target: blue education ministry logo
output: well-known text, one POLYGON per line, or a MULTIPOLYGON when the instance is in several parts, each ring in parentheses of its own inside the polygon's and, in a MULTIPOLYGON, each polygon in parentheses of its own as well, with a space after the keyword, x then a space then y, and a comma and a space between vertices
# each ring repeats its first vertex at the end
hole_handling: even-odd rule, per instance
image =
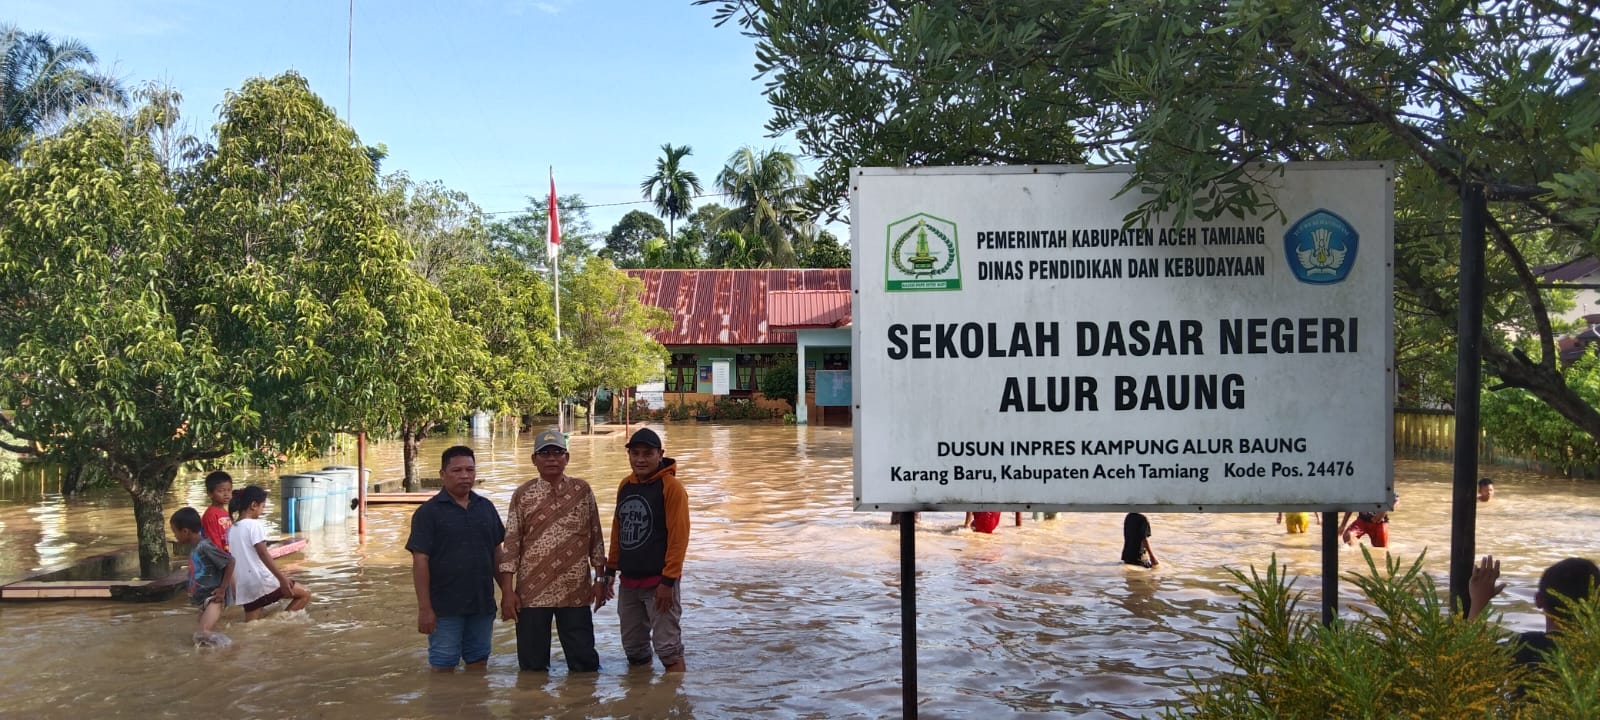
POLYGON ((1325 209, 1318 209, 1304 216, 1288 229, 1284 237, 1285 257, 1291 271, 1302 282, 1321 285, 1341 282, 1347 277, 1356 257, 1359 244, 1359 235, 1353 226, 1338 215, 1325 209))

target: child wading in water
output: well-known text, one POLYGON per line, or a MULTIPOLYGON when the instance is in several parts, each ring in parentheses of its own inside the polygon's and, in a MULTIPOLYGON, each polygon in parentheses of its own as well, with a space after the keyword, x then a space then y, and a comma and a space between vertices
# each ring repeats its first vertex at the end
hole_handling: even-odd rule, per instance
POLYGON ((303 610, 309 602, 310 593, 304 586, 293 582, 277 567, 268 550, 264 526, 259 519, 264 511, 268 495, 262 487, 251 485, 234 494, 229 507, 234 516, 234 523, 228 532, 228 539, 234 560, 233 578, 236 602, 243 606, 246 621, 259 620, 265 607, 283 599, 289 599, 288 611, 303 610))
POLYGON ((220 642, 213 630, 223 611, 227 589, 231 586, 233 566, 231 557, 203 535, 201 515, 192 508, 185 507, 175 512, 170 521, 177 542, 194 546, 190 554, 189 593, 191 605, 202 608, 194 641, 202 645, 214 645, 220 642))
POLYGON ((219 470, 208 474, 205 478, 206 493, 211 503, 201 516, 203 535, 224 552, 229 552, 228 539, 228 531, 232 524, 229 507, 233 491, 232 477, 226 472, 219 470))
POLYGON ((1122 563, 1150 568, 1156 567, 1159 563, 1150 545, 1151 526, 1147 518, 1142 513, 1128 513, 1124 520, 1124 542, 1121 554, 1122 563))

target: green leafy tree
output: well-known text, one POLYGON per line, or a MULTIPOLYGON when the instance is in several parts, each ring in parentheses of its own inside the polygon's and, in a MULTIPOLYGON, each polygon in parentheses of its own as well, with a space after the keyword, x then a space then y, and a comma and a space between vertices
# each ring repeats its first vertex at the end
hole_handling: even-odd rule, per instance
POLYGON ((664 253, 668 263, 649 267, 667 267, 692 268, 712 266, 708 257, 712 240, 718 231, 719 221, 727 212, 727 207, 714 203, 699 205, 688 218, 684 227, 676 232, 664 253))
MULTIPOLYGON (((1484 394, 1481 409, 1484 429, 1498 450, 1545 463, 1569 473, 1577 469, 1600 467, 1600 446, 1588 435, 1561 416, 1547 404, 1521 388, 1495 388, 1484 394)), ((1590 403, 1600 403, 1600 359, 1590 350, 1565 367, 1567 384, 1590 403)), ((1534 344, 1524 339, 1521 346, 1525 349, 1534 344)))
POLYGON ((839 241, 837 237, 827 230, 821 230, 809 244, 800 260, 801 267, 812 268, 849 268, 851 264, 850 248, 839 241))
POLYGON ((721 230, 710 241, 707 254, 708 265, 712 267, 734 269, 748 269, 762 267, 766 262, 768 248, 764 245, 750 242, 746 237, 736 230, 721 230))
POLYGON ((127 97, 115 77, 95 71, 96 56, 85 44, 71 39, 56 40, 43 33, 27 33, 10 23, 0 23, 0 161, 16 162, 23 146, 33 137, 49 132, 61 124, 78 108, 123 104, 127 97))
POLYGON ((667 226, 656 217, 643 211, 635 210, 626 214, 615 224, 606 237, 605 247, 599 254, 620 267, 640 267, 643 261, 643 245, 653 238, 669 238, 667 226))
POLYGON ((447 268, 462 264, 484 262, 488 255, 489 237, 483 212, 465 193, 447 188, 440 182, 417 183, 400 171, 384 177, 381 187, 385 204, 385 218, 411 250, 411 269, 429 281, 437 285, 447 268))
POLYGON ((640 302, 643 283, 624 274, 603 258, 596 258, 584 264, 580 272, 570 278, 563 276, 564 287, 561 305, 562 341, 569 346, 569 365, 574 391, 587 401, 591 428, 598 389, 631 387, 659 375, 667 359, 667 352, 652 334, 672 327, 667 311, 640 302))
POLYGON ((397 404, 390 319, 420 317, 429 298, 418 294, 408 248, 386 222, 375 170, 365 148, 297 73, 288 73, 271 79, 253 78, 225 98, 214 150, 196 169, 182 197, 195 238, 185 264, 195 279, 184 305, 218 327, 215 335, 222 348, 251 370, 244 379, 260 416, 273 426, 278 447, 288 452, 315 452, 317 436, 330 430, 355 430, 381 425, 397 404))
POLYGON ((440 288, 446 275, 456 268, 480 264, 488 259, 488 238, 481 210, 463 193, 450 190, 438 182, 417 184, 401 172, 385 177, 381 187, 385 218, 407 248, 411 268, 418 280, 412 317, 390 316, 393 340, 400 349, 394 356, 394 377, 399 387, 399 404, 388 424, 401 438, 406 491, 419 489, 418 454, 421 441, 432 429, 492 403, 489 380, 492 362, 481 332, 452 311, 456 303, 473 304, 483 298, 449 297, 440 288))
POLYGON ((697 238, 685 231, 681 231, 670 242, 665 238, 657 237, 647 240, 642 247, 642 268, 669 268, 686 269, 702 267, 703 262, 698 245, 697 238))
POLYGON ((822 160, 808 203, 836 215, 846 193, 848 167, 862 165, 1117 162, 1132 166, 1129 188, 1146 198, 1129 223, 1145 222, 1160 213, 1180 220, 1277 209, 1263 183, 1278 162, 1305 160, 1388 160, 1396 163, 1396 286, 1423 339, 1419 348, 1454 325, 1455 214, 1462 186, 1544 187, 1545 195, 1499 201, 1490 208, 1490 306, 1512 310, 1496 320, 1482 348, 1486 367, 1505 386, 1524 389, 1592 437, 1600 437, 1600 412, 1570 387, 1554 352, 1556 330, 1532 267, 1544 261, 1597 252, 1600 196, 1600 96, 1593 71, 1600 52, 1593 6, 1578 0, 1377 4, 1347 0, 1331 4, 1221 3, 1210 0, 1091 2, 945 0, 931 3, 818 3, 795 0, 697 0, 717 7, 718 22, 736 21, 757 40, 757 72, 769 79, 773 132, 794 132, 806 153, 822 160), (1528 328, 1541 350, 1528 363, 1512 353, 1507 328, 1528 328))
POLYGON ((177 173, 201 159, 209 149, 182 124, 181 114, 182 94, 175 89, 162 83, 148 82, 132 91, 132 98, 138 104, 128 121, 131 132, 148 136, 158 160, 169 174, 177 173))
POLYGON ((761 382, 760 392, 767 398, 783 400, 788 403, 792 412, 797 406, 799 377, 797 367, 797 357, 793 354, 779 354, 761 382))
MULTIPOLYGON (((397 400, 391 412, 379 416, 377 427, 394 431, 402 441, 405 490, 419 490, 418 457, 420 441, 437 426, 451 422, 484 406, 492 400, 488 373, 495 369, 485 341, 479 329, 452 314, 452 303, 441 290, 419 277, 415 277, 414 300, 408 304, 408 316, 391 318, 389 346, 392 350, 390 369, 397 388, 397 400)), ((474 301, 461 297, 463 304, 474 301)))
POLYGON ((682 167, 682 159, 693 153, 690 146, 673 146, 669 143, 661 146, 663 154, 657 161, 655 173, 645 179, 641 184, 641 190, 645 199, 652 201, 658 212, 668 219, 668 232, 663 236, 669 238, 675 237, 674 227, 676 219, 686 217, 693 211, 693 199, 703 191, 697 174, 682 167))
POLYGON ((572 386, 563 352, 553 339, 555 320, 548 274, 537 272, 510 254, 493 253, 486 263, 456 265, 446 273, 442 284, 455 318, 475 329, 487 347, 488 366, 482 380, 488 385, 483 408, 512 413, 540 413, 554 411, 558 394, 567 392, 572 386))
POLYGON ((182 465, 248 451, 263 458, 316 452, 332 431, 377 425, 398 404, 391 360, 399 349, 384 316, 422 317, 416 276, 407 269, 405 248, 381 220, 371 162, 351 133, 296 75, 251 80, 225 100, 213 153, 182 179, 179 193, 145 137, 121 119, 99 114, 24 149, 22 162, 0 170, 0 343, 8 348, 0 369, 0 428, 66 464, 95 457, 133 499, 143 576, 158 577, 168 564, 163 501, 182 465))
MULTIPOLYGON (((488 230, 492 248, 504 252, 530 266, 548 269, 548 198, 529 196, 525 210, 508 218, 491 223, 488 230)), ((579 261, 593 255, 591 244, 595 237, 587 206, 580 194, 557 197, 558 214, 562 233, 560 254, 565 271, 567 261, 579 261)))
POLYGON ((133 498, 143 577, 159 577, 168 565, 162 501, 182 464, 225 456, 235 448, 237 426, 251 424, 248 391, 230 379, 232 360, 214 341, 210 329, 186 320, 168 266, 189 236, 159 164, 144 138, 129 135, 118 119, 100 114, 23 149, 19 165, 0 165, 0 327, 0 408, 0 428, 32 447, 6 446, 13 451, 33 451, 74 468, 91 458, 102 459, 108 472, 133 498))
POLYGON ((734 152, 717 178, 718 189, 729 197, 734 206, 720 218, 720 228, 737 230, 747 241, 764 243, 763 262, 773 267, 794 267, 797 261, 793 238, 805 231, 804 212, 799 204, 805 179, 796 156, 776 148, 763 151, 746 146, 734 152))

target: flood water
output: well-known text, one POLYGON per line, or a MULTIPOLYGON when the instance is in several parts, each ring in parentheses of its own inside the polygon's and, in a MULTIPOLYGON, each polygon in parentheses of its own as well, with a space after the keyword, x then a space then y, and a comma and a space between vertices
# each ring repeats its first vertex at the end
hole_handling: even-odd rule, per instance
MULTIPOLYGON (((373 506, 364 542, 348 527, 312 530, 309 550, 279 561, 316 595, 305 617, 274 616, 247 626, 232 608, 219 629, 234 640, 231 649, 197 650, 190 642, 196 616, 181 597, 155 605, 84 601, 0 603, 0 716, 22 718, 132 717, 157 718, 705 717, 875 718, 900 715, 898 532, 884 515, 851 511, 851 434, 848 428, 678 423, 662 429, 690 495, 693 529, 683 588, 688 674, 678 679, 626 667, 611 604, 595 617, 603 671, 569 679, 557 654, 550 676, 517 672, 513 624, 499 623, 487 674, 434 676, 426 671, 425 639, 415 632, 415 601, 404 544, 412 506, 373 506)), ((1270 514, 1151 515, 1160 567, 1150 571, 1119 564, 1121 514, 1071 514, 1014 528, 1010 514, 992 537, 959 530, 960 513, 924 513, 917 537, 922 716, 1000 718, 1048 712, 1081 717, 1143 717, 1176 700, 1189 672, 1204 676, 1222 667, 1211 641, 1235 622, 1236 606, 1223 566, 1264 565, 1273 553, 1303 580, 1308 612, 1317 613, 1320 563, 1316 534, 1286 536, 1270 514)), ((1478 550, 1504 559, 1506 623, 1521 631, 1543 626, 1531 601, 1538 572, 1566 555, 1600 556, 1600 484, 1487 468, 1498 480, 1498 498, 1479 508, 1478 550)), ((91 554, 133 546, 132 511, 119 488, 64 501, 45 480, 27 474, 0 484, 0 582, 91 554)), ((1442 587, 1448 562, 1450 467, 1441 462, 1401 461, 1395 473, 1401 499, 1391 526, 1391 551, 1408 562, 1422 552, 1442 587)), ((434 439, 424 443, 425 469, 449 443, 466 442, 478 449, 479 489, 503 508, 517 484, 533 476, 528 435, 434 439)), ((620 434, 600 439, 573 438, 570 473, 594 484, 608 529, 616 482, 628 472, 620 434)), ((399 446, 379 444, 369 454, 376 478, 399 475, 399 446)), ((184 479, 169 508, 205 503, 197 476, 184 479)), ((1361 560, 1359 550, 1344 547, 1339 562, 1348 570, 1361 560)), ((273 529, 281 518, 275 491, 265 521, 273 529)), ((235 476, 270 484, 273 475, 250 471, 235 476)), ((355 463, 347 456, 305 464, 355 463)))

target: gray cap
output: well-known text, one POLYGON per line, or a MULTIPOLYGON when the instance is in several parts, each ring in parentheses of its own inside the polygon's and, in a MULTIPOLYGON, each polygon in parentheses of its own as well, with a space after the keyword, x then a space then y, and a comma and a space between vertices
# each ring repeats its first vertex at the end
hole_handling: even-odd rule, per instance
POLYGON ((568 447, 566 437, 559 429, 552 427, 539 432, 535 437, 534 442, 534 452, 538 452, 547 447, 555 446, 565 451, 568 447))

